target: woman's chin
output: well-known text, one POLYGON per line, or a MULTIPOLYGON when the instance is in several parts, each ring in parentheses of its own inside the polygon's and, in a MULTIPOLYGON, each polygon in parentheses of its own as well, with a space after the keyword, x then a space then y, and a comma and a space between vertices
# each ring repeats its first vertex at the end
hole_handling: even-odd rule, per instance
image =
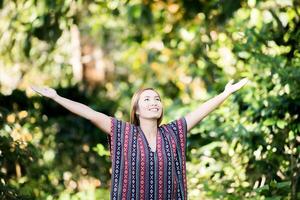
POLYGON ((149 119, 158 120, 160 117, 160 115, 150 115, 144 118, 149 119))
POLYGON ((156 119, 159 119, 161 115, 162 114, 158 113, 152 116, 156 119))

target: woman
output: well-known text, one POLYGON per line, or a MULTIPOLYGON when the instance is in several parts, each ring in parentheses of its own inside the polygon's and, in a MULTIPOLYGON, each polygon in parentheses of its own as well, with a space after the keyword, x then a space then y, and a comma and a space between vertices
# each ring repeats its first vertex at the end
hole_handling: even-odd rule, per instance
POLYGON ((245 78, 233 85, 233 81, 228 82, 223 92, 201 105, 193 111, 181 118, 164 125, 160 125, 163 115, 163 108, 160 96, 153 88, 147 88, 138 90, 133 96, 131 104, 131 110, 130 123, 106 115, 96 111, 80 103, 72 101, 58 95, 54 89, 31 86, 32 89, 42 95, 52 99, 72 112, 89 120, 106 133, 110 135, 110 146, 112 162, 111 199, 115 200, 124 199, 130 199, 151 200, 179 199, 183 200, 187 199, 186 162, 186 138, 187 132, 191 129, 218 106, 234 92, 238 90, 249 81, 245 78))

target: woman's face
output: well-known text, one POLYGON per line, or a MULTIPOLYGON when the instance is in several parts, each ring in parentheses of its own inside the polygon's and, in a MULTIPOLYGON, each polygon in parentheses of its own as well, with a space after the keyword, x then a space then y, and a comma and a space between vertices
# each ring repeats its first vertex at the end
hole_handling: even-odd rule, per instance
POLYGON ((162 113, 162 105, 161 100, 159 96, 155 91, 151 90, 146 90, 141 93, 138 103, 138 107, 136 112, 139 116, 140 118, 151 119, 158 119, 161 117, 162 113))

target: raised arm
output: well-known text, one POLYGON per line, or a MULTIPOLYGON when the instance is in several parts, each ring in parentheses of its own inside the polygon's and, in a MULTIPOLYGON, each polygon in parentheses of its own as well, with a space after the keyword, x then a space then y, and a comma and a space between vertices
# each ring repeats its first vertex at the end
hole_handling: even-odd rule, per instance
POLYGON ((42 87, 32 86, 30 87, 36 92, 53 100, 67 109, 73 113, 85 118, 89 120, 93 123, 99 128, 103 131, 108 134, 110 134, 111 122, 111 118, 108 116, 100 112, 98 112, 85 105, 68 99, 63 97, 59 96, 54 89, 46 87, 42 87))
POLYGON ((244 78, 237 83, 232 85, 233 81, 234 80, 229 81, 226 85, 224 91, 211 99, 202 104, 193 111, 187 114, 185 117, 187 124, 187 128, 188 132, 191 129, 210 113, 214 110, 223 102, 233 93, 241 88, 248 82, 248 78, 244 78))

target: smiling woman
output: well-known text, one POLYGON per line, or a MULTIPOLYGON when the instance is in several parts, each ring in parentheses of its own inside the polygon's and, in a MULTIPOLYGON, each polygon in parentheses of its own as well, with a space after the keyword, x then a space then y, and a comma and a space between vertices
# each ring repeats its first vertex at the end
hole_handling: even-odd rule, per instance
MULTIPOLYGON (((136 92, 132 98, 131 104, 131 108, 130 121, 132 124, 139 125, 139 115, 141 111, 148 111, 152 111, 158 115, 159 115, 157 122, 158 126, 161 122, 163 117, 163 108, 160 95, 152 88, 147 88, 143 89, 140 89, 136 92)), ((142 112, 142 116, 144 116, 144 112, 142 112)))
POLYGON ((187 199, 187 189, 185 157, 186 139, 187 130, 185 118, 181 118, 170 123, 159 126, 162 120, 163 114, 163 108, 160 96, 152 87, 138 90, 134 95, 131 104, 131 123, 121 121, 112 117, 111 144, 112 163, 113 167, 111 199, 159 199, 187 199))
POLYGON ((40 94, 52 99, 72 112, 89 120, 106 133, 110 135, 110 149, 112 164, 111 193, 111 200, 117 200, 121 199, 152 200, 179 199, 183 200, 187 199, 186 160, 186 144, 187 132, 192 128, 217 107, 228 97, 247 83, 248 79, 243 79, 234 85, 232 80, 226 85, 223 92, 201 105, 193 111, 184 116, 169 123, 160 125, 163 117, 163 107, 160 96, 153 88, 147 88, 138 90, 133 96, 131 104, 131 117, 129 123, 93 110, 87 106, 60 96, 51 88, 43 88, 32 86, 31 88, 40 94))
POLYGON ((132 99, 131 106, 131 117, 130 122, 135 125, 137 126, 141 126, 142 128, 143 133, 145 133, 145 137, 147 138, 147 142, 152 150, 153 151, 155 151, 156 147, 156 142, 157 128, 160 123, 161 123, 163 116, 163 107, 161 101, 160 95, 152 88, 144 88, 146 89, 141 89, 137 91, 134 95, 132 99))

